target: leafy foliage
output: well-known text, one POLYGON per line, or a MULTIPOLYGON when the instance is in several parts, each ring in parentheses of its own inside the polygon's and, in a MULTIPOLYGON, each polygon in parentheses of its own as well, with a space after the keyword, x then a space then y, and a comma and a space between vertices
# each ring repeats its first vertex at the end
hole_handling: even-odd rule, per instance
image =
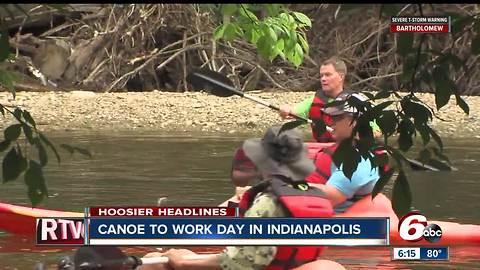
POLYGON ((285 60, 287 60, 295 66, 299 67, 303 61, 305 54, 308 54, 309 48, 304 29, 312 27, 311 19, 302 13, 287 10, 283 5, 277 4, 221 4, 219 10, 223 16, 223 23, 218 26, 215 31, 214 36, 215 40, 222 39, 230 41, 236 38, 242 38, 253 44, 257 47, 258 53, 265 59, 272 61, 278 56, 285 60))
MULTIPOLYGON (((47 148, 54 152, 59 164, 61 160, 56 148, 43 133, 38 130, 34 119, 28 111, 17 107, 13 111, 1 104, 0 105, 0 111, 4 117, 7 113, 18 122, 9 126, 4 131, 4 139, 0 144, 0 152, 6 152, 2 162, 2 182, 5 183, 16 180, 23 174, 28 196, 33 206, 38 205, 48 194, 46 180, 43 174, 43 168, 48 164, 48 155, 47 148), (37 151, 37 158, 32 158, 28 156, 29 151, 28 146, 33 146, 37 151), (21 147, 20 142, 24 138, 26 142, 25 147, 21 147)), ((10 56, 10 49, 8 41, 8 35, 3 18, 0 21, 0 62, 6 61, 10 56)), ((14 73, 0 68, 0 84, 8 89, 15 99, 15 94, 14 81, 18 80, 14 73)), ((77 152, 90 157, 93 155, 87 150, 79 147, 67 145, 62 145, 63 148, 68 148, 69 152, 77 152)), ((64 5, 57 5, 53 8, 62 9, 64 5)), ((21 9, 19 5, 14 5, 15 8, 21 9)), ((2 8, 9 10, 5 5, 2 8)))

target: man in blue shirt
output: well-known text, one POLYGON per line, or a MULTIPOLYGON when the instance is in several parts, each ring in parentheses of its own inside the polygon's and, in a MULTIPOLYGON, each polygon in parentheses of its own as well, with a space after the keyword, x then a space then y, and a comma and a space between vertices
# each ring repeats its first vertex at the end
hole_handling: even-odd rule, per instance
MULTIPOLYGON (((334 206, 336 213, 342 213, 356 201, 371 193, 375 184, 379 178, 379 169, 368 159, 362 158, 350 179, 345 176, 342 170, 342 165, 338 168, 332 162, 332 173, 325 185, 321 184, 310 184, 321 189, 327 196, 334 206)), ((341 96, 336 100, 339 104, 338 106, 322 108, 323 112, 331 116, 333 121, 332 128, 333 128, 332 135, 333 139, 339 144, 344 140, 350 138, 356 123, 354 119, 354 115, 357 111, 353 106, 348 105, 348 100, 351 96, 362 101, 367 100, 364 96, 357 93, 349 95, 341 96)))

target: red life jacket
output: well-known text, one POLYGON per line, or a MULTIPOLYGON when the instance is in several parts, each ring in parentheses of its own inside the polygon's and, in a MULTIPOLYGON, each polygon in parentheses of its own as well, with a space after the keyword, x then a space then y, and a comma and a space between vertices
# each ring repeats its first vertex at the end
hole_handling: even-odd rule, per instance
MULTIPOLYGON (((328 126, 332 126, 333 122, 330 116, 322 112, 321 109, 324 108, 328 101, 328 97, 322 92, 324 91, 318 90, 315 95, 309 112, 309 118, 315 121, 321 120, 328 126)), ((318 142, 330 142, 334 141, 330 132, 326 131, 322 134, 317 134, 314 128, 314 124, 311 125, 313 138, 318 142)))
MULTIPOLYGON (((277 176, 276 177, 262 182, 245 192, 239 204, 240 213, 243 215, 251 206, 256 195, 270 187, 269 192, 276 197, 290 217, 332 217, 334 213, 333 208, 329 200, 325 198, 324 193, 318 189, 309 187, 307 190, 301 190, 293 187, 292 181, 285 177, 277 176)), ((325 247, 321 246, 278 246, 276 255, 273 260, 265 269, 270 270, 291 269, 312 261, 316 261, 325 247)), ((306 182, 301 183, 306 185, 306 182)))

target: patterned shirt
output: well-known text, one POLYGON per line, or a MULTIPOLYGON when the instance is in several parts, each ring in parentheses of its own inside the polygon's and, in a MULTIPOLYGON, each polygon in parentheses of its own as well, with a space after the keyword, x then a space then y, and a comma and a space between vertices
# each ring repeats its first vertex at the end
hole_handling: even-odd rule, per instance
MULTIPOLYGON (((218 256, 220 265, 225 270, 232 270, 263 269, 268 265, 269 265, 274 258, 278 248, 274 246, 229 246, 218 256)), ((251 207, 245 212, 245 217, 286 217, 287 215, 283 209, 273 196, 267 193, 259 193, 255 198, 251 207)))

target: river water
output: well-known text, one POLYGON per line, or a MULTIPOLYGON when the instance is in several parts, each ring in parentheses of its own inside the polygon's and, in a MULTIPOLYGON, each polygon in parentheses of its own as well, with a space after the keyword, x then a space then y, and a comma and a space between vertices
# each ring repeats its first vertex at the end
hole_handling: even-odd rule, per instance
MULTIPOLYGON (((51 154, 45 174, 47 178, 50 196, 40 207, 73 211, 82 211, 86 206, 155 205, 159 197, 167 197, 166 206, 214 206, 230 197, 234 191, 229 179, 231 159, 234 150, 246 138, 229 135, 206 136, 201 134, 171 134, 130 132, 118 134, 91 133, 53 133, 48 135, 56 144, 69 143, 88 148, 95 156, 91 159, 76 154, 72 156, 62 150, 62 163, 58 165, 51 154)), ((414 172, 409 175, 414 201, 414 207, 430 219, 467 223, 480 224, 480 213, 478 209, 480 196, 480 165, 480 140, 454 140, 446 138, 444 142, 446 153, 459 170, 455 172, 414 172)), ((326 253, 327 258, 340 262, 348 269, 480 269, 480 260, 479 247, 463 248, 451 248, 450 262, 425 262, 407 263, 390 261, 390 248, 339 248, 326 253)), ((71 253, 71 249, 36 248, 32 239, 27 239, 0 232, 0 269, 32 269, 35 263, 42 261, 51 265, 64 255, 71 253)), ((23 180, 0 185, 0 202, 29 205, 23 180)), ((152 251, 151 247, 131 250, 139 256, 145 251, 152 251)))

